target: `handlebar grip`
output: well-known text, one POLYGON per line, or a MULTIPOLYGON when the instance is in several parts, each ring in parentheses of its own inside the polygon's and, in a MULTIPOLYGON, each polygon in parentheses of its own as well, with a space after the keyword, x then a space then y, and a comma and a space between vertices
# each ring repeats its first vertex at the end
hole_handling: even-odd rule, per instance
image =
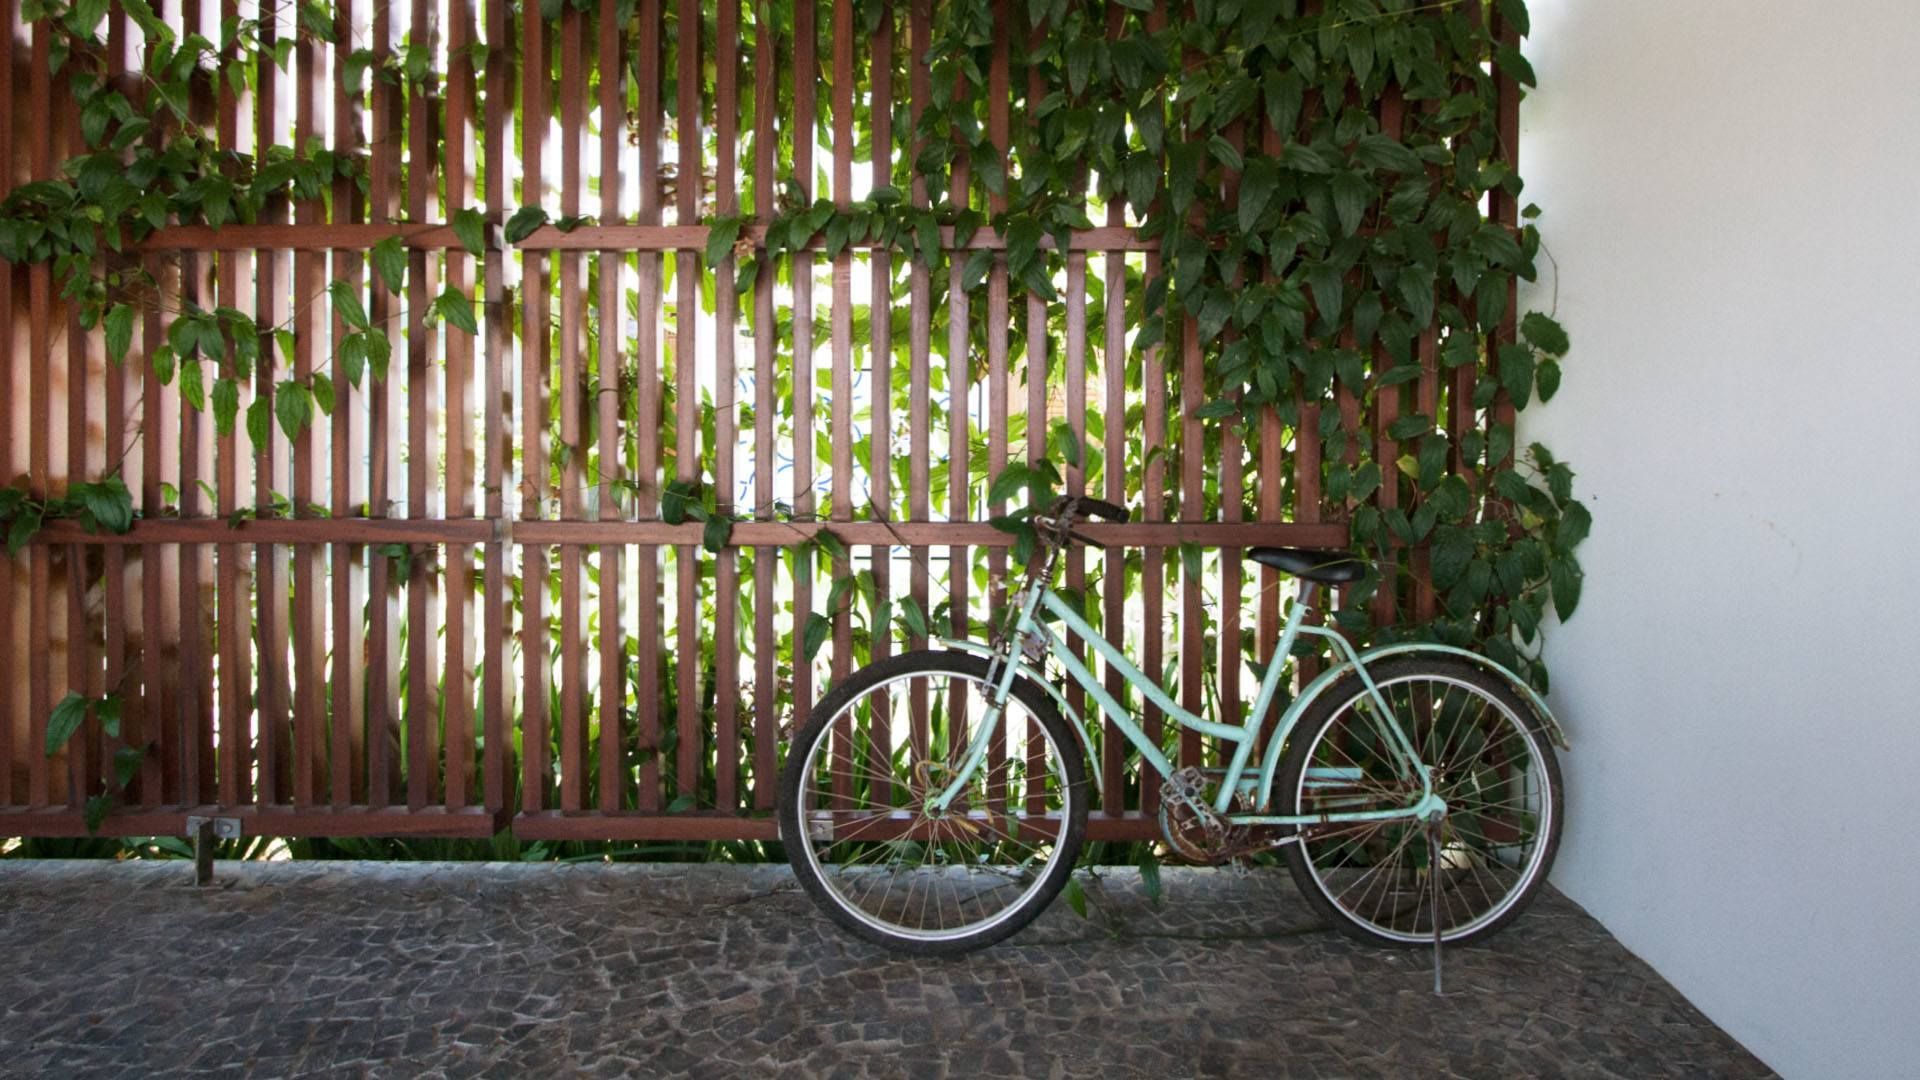
POLYGON ((1077 498, 1075 510, 1082 515, 1099 517, 1114 522, 1124 523, 1130 519, 1130 512, 1127 508, 1107 501, 1085 496, 1077 498))

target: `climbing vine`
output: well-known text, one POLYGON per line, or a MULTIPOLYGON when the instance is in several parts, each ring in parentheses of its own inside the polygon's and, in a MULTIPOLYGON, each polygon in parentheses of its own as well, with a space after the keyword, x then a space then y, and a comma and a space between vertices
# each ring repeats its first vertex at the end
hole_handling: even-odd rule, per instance
MULTIPOLYGON (((960 283, 971 290, 1002 264, 1011 287, 1052 303, 1071 232, 1091 227, 1088 205, 1121 205, 1140 236, 1158 242, 1131 348, 1176 349, 1189 323, 1204 357, 1201 419, 1233 425, 1252 448, 1265 410, 1277 413, 1295 449, 1318 442, 1326 507, 1350 523, 1353 544, 1376 554, 1381 571, 1350 592, 1337 616, 1348 633, 1476 645, 1545 687, 1540 630, 1549 610, 1565 619, 1577 608, 1582 575, 1574 552, 1592 522, 1572 493, 1573 470, 1539 443, 1519 451, 1510 415, 1556 394, 1569 337, 1548 312, 1526 312, 1514 340, 1499 343, 1514 281, 1535 281, 1541 241, 1531 204, 1516 229, 1488 218, 1489 199, 1518 200, 1524 185, 1498 141, 1499 74, 1531 87, 1534 73, 1514 43, 1495 34, 1496 19, 1524 36, 1529 26, 1524 0, 1282 0, 1156 5, 1139 0, 1035 0, 1012 6, 1026 27, 1007 27, 992 0, 961 0, 941 6, 929 55, 934 99, 921 117, 913 174, 940 195, 931 207, 909 207, 890 185, 851 207, 815 200, 788 182, 761 243, 739 258, 736 287, 749 288, 760 260, 815 243, 832 256, 850 243, 879 244, 931 263, 944 225, 963 248, 981 226, 996 231, 1005 250, 968 253, 960 283), (986 96, 996 43, 1008 42, 1016 96, 1005 151, 992 140, 986 96), (1407 595, 1429 586, 1437 597, 1436 617, 1374 626, 1368 610, 1380 589, 1407 595), (1398 406, 1384 433, 1397 453, 1383 456, 1372 433, 1343 422, 1342 399, 1350 416, 1398 406), (1412 385, 1423 378, 1459 388, 1427 412, 1415 407, 1412 385), (946 197, 954 168, 971 175, 966 199, 946 197), (1418 548, 1429 553, 1424 576, 1405 555, 1418 548), (986 217, 976 207, 980 195, 1003 208, 986 217)), ((1029 506, 1006 519, 1014 531, 1049 488, 1026 463, 1014 463, 993 490, 1005 496, 1033 487, 1029 506)), ((745 217, 713 218, 708 263, 739 243, 745 217)))

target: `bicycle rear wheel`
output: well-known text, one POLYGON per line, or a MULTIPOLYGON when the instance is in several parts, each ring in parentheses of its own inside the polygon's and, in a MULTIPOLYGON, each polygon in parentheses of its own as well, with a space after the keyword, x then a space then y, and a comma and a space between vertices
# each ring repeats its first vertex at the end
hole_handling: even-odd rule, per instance
MULTIPOLYGON (((1287 862, 1303 895, 1344 933, 1363 940, 1404 945, 1431 944, 1437 917, 1445 942, 1464 942, 1495 932, 1521 913, 1545 881, 1558 847, 1563 801, 1558 763, 1533 709, 1509 685, 1480 668, 1461 660, 1410 657, 1384 661, 1368 671, 1421 759, 1435 770, 1434 790, 1449 806, 1441 828, 1439 868, 1433 867, 1424 823, 1407 818, 1305 826, 1300 841, 1285 848, 1287 862), (1431 873, 1440 874, 1439 904, 1434 904, 1431 873)), ((1280 777, 1281 790, 1297 814, 1384 810, 1408 806, 1420 797, 1419 782, 1399 776, 1387 751, 1389 723, 1357 674, 1348 674, 1313 703, 1288 740, 1280 777)))
POLYGON ((951 782, 991 698, 986 658, 960 652, 920 651, 884 660, 852 674, 823 698, 791 744, 781 783, 780 831, 796 876, 816 902, 843 927, 870 941, 920 956, 964 952, 1000 941, 1029 923, 1056 896, 1072 869, 1084 836, 1089 797, 1079 742, 1037 685, 1017 680, 983 761, 947 808, 938 811, 930 804, 951 782))

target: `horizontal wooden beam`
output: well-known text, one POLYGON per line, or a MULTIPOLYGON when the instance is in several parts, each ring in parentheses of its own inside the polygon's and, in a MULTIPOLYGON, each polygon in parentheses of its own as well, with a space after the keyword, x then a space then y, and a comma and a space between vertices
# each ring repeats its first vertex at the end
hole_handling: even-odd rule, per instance
POLYGON ((441 520, 348 517, 289 519, 246 519, 233 524, 223 518, 152 518, 137 520, 128 534, 88 533, 78 522, 67 520, 48 522, 33 542, 54 545, 104 545, 256 543, 289 544, 483 543, 495 538, 495 523, 486 519, 441 520))
MULTIPOLYGON (((690 546, 702 544, 703 526, 698 522, 533 520, 509 522, 480 518, 445 520, 354 518, 250 519, 234 524, 219 518, 159 518, 138 520, 126 534, 89 533, 71 519, 48 523, 32 542, 56 546, 104 545, 266 543, 275 544, 479 544, 497 539, 524 545, 571 546, 627 545, 690 546)), ((849 546, 1009 547, 1015 538, 984 522, 799 522, 741 521, 732 526, 729 548, 797 546, 826 532, 849 546)), ((1166 548, 1189 544, 1225 548, 1265 545, 1344 549, 1349 535, 1346 525, 1285 522, 1146 522, 1119 524, 1088 522, 1076 529, 1091 540, 1116 547, 1166 548)))
POLYGON ((628 813, 615 814, 546 812, 521 813, 512 819, 511 828, 518 839, 594 841, 655 840, 715 841, 728 840, 772 840, 778 838, 777 821, 772 817, 751 818, 728 814, 696 813, 668 814, 628 813))
MULTIPOLYGON (((490 837, 500 828, 494 813, 478 806, 454 810, 436 806, 414 811, 404 807, 376 808, 364 807, 326 808, 192 806, 129 808, 108 814, 97 834, 103 836, 185 836, 187 816, 240 818, 242 836, 322 837, 331 836, 407 836, 490 837)), ((76 837, 90 835, 82 811, 66 807, 31 810, 0 809, 0 836, 76 837)))
MULTIPOLYGON (((177 225, 158 229, 136 246, 143 251, 293 250, 297 251, 365 250, 395 235, 410 249, 443 250, 461 246, 451 227, 443 224, 234 224, 215 228, 203 225, 177 225)), ((542 227, 510 247, 528 251, 640 251, 705 250, 711 227, 704 225, 622 225, 583 226, 564 232, 551 225, 542 227)), ((1105 226, 1073 231, 1069 250, 1095 252, 1159 250, 1158 240, 1140 238, 1133 228, 1105 226)), ((941 228, 941 247, 954 250, 1004 250, 1005 238, 990 228, 979 228, 964 245, 956 243, 953 227, 941 228)), ((768 226, 752 225, 742 230, 742 239, 756 247, 764 245, 768 226)), ((497 250, 503 239, 490 227, 486 246, 497 250)), ((849 248, 868 249, 883 246, 870 241, 849 242, 849 248)), ((824 240, 817 236, 806 246, 809 251, 824 249, 824 240)), ((1043 248, 1056 248, 1055 240, 1048 235, 1039 242, 1043 248)))

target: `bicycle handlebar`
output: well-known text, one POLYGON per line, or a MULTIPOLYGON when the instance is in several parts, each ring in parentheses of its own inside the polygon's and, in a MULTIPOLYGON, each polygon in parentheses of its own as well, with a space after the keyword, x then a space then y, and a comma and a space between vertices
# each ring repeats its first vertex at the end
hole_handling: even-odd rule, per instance
POLYGON ((1063 511, 1069 511, 1076 517, 1098 517, 1109 521, 1123 523, 1130 519, 1130 513, 1127 508, 1107 501, 1086 496, 1066 496, 1057 501, 1053 513, 1056 515, 1063 511))

